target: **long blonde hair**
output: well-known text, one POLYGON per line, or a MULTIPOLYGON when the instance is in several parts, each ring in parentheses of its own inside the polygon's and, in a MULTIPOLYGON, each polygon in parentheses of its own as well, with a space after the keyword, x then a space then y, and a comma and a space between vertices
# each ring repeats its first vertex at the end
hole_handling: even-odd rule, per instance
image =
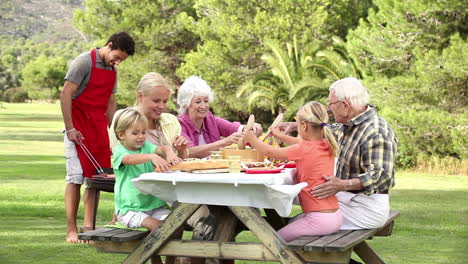
POLYGON ((328 126, 329 117, 326 109, 323 105, 318 102, 314 101, 310 101, 302 106, 297 113, 298 118, 302 121, 307 122, 310 126, 315 127, 319 127, 323 129, 325 137, 332 149, 333 155, 336 156, 338 149, 338 145, 334 136, 331 130, 328 126))

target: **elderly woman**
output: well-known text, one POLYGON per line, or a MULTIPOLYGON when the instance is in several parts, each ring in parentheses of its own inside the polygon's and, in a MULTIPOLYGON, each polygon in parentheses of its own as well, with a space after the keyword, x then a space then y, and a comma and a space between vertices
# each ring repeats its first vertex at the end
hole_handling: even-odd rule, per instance
MULTIPOLYGON (((137 86, 136 97, 136 108, 148 118, 149 127, 146 140, 156 145, 170 145, 177 152, 179 157, 183 158, 187 158, 188 154, 187 145, 187 141, 181 134, 181 127, 177 119, 173 114, 165 113, 170 94, 170 90, 167 81, 159 73, 149 72, 142 77, 137 86)), ((114 133, 109 133, 110 137, 110 143, 112 149, 114 147, 119 143, 114 133)), ((122 110, 120 110, 115 113, 113 121, 109 130, 113 131, 115 118, 122 110)))
MULTIPOLYGON (((210 104, 213 100, 214 96, 210 87, 202 78, 195 76, 191 76, 183 83, 178 92, 177 102, 179 106, 179 116, 178 118, 182 128, 182 135, 188 139, 188 144, 190 153, 190 157, 195 157, 202 158, 210 155, 210 151, 218 150, 223 147, 236 143, 242 138, 244 126, 237 122, 231 122, 216 116, 211 113, 209 109, 210 104)), ((219 221, 222 211, 220 207, 203 205, 192 217, 188 219, 187 224, 193 227, 193 240, 213 240, 219 221)), ((255 123, 253 127, 254 131, 259 135, 263 132, 260 125, 255 123)), ((190 264, 204 263, 204 259, 197 259, 193 258, 190 264)), ((230 263, 226 259, 223 263, 230 263)), ((209 263, 217 263, 215 260, 209 263)))
MULTIPOLYGON (((190 156, 200 158, 209 156, 210 151, 218 150, 223 147, 236 143, 241 139, 244 126, 237 122, 231 122, 216 116, 210 112, 209 107, 214 98, 213 92, 208 84, 202 79, 196 76, 192 76, 185 80, 185 81, 179 89, 177 99, 177 103, 179 106, 179 121, 182 127, 182 135, 188 139, 190 150, 190 156)), ((256 122, 253 127, 254 132, 259 136, 262 132, 262 126, 256 122)))

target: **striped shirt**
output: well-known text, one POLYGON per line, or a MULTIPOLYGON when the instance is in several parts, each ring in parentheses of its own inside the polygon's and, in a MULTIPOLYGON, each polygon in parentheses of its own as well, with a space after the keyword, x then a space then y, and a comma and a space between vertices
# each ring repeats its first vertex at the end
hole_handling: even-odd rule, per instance
POLYGON ((395 163, 397 147, 397 138, 393 131, 385 120, 378 116, 374 107, 369 107, 366 111, 351 120, 348 125, 336 124, 336 128, 337 140, 339 144, 339 153, 336 168, 336 177, 343 179, 359 178, 364 189, 362 193, 369 195, 376 193, 387 193, 395 184, 394 176, 395 174, 395 163))

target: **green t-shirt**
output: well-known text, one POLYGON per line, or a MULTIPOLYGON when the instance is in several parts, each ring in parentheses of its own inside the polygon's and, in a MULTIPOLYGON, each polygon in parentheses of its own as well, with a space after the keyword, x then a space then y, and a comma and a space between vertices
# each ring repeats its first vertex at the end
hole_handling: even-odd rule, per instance
POLYGON ((138 151, 131 151, 127 149, 121 144, 117 145, 113 150, 113 154, 112 159, 115 178, 114 194, 115 200, 115 213, 123 215, 130 211, 144 211, 156 209, 164 206, 165 202, 154 196, 141 193, 132 183, 132 179, 139 177, 143 173, 153 172, 154 168, 152 162, 148 162, 136 165, 128 165, 122 164, 123 157, 129 154, 148 154, 155 153, 156 146, 146 141, 138 151))

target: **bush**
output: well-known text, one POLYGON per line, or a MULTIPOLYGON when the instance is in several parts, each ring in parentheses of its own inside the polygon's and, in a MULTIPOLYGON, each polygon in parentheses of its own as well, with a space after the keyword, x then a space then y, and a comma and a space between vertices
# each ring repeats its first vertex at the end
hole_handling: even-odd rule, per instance
POLYGON ((397 162, 397 166, 401 168, 405 168, 417 166, 422 161, 432 158, 450 157, 456 160, 461 161, 467 159, 467 154, 468 138, 467 134, 468 130, 468 118, 466 115, 449 113, 441 110, 419 110, 416 108, 409 109, 405 111, 396 111, 394 109, 386 108, 379 112, 390 124, 397 135, 399 140, 397 162))
POLYGON ((6 90, 3 96, 4 100, 5 101, 9 103, 22 103, 26 102, 29 98, 27 93, 26 90, 20 87, 16 87, 18 88, 13 88, 6 90))

